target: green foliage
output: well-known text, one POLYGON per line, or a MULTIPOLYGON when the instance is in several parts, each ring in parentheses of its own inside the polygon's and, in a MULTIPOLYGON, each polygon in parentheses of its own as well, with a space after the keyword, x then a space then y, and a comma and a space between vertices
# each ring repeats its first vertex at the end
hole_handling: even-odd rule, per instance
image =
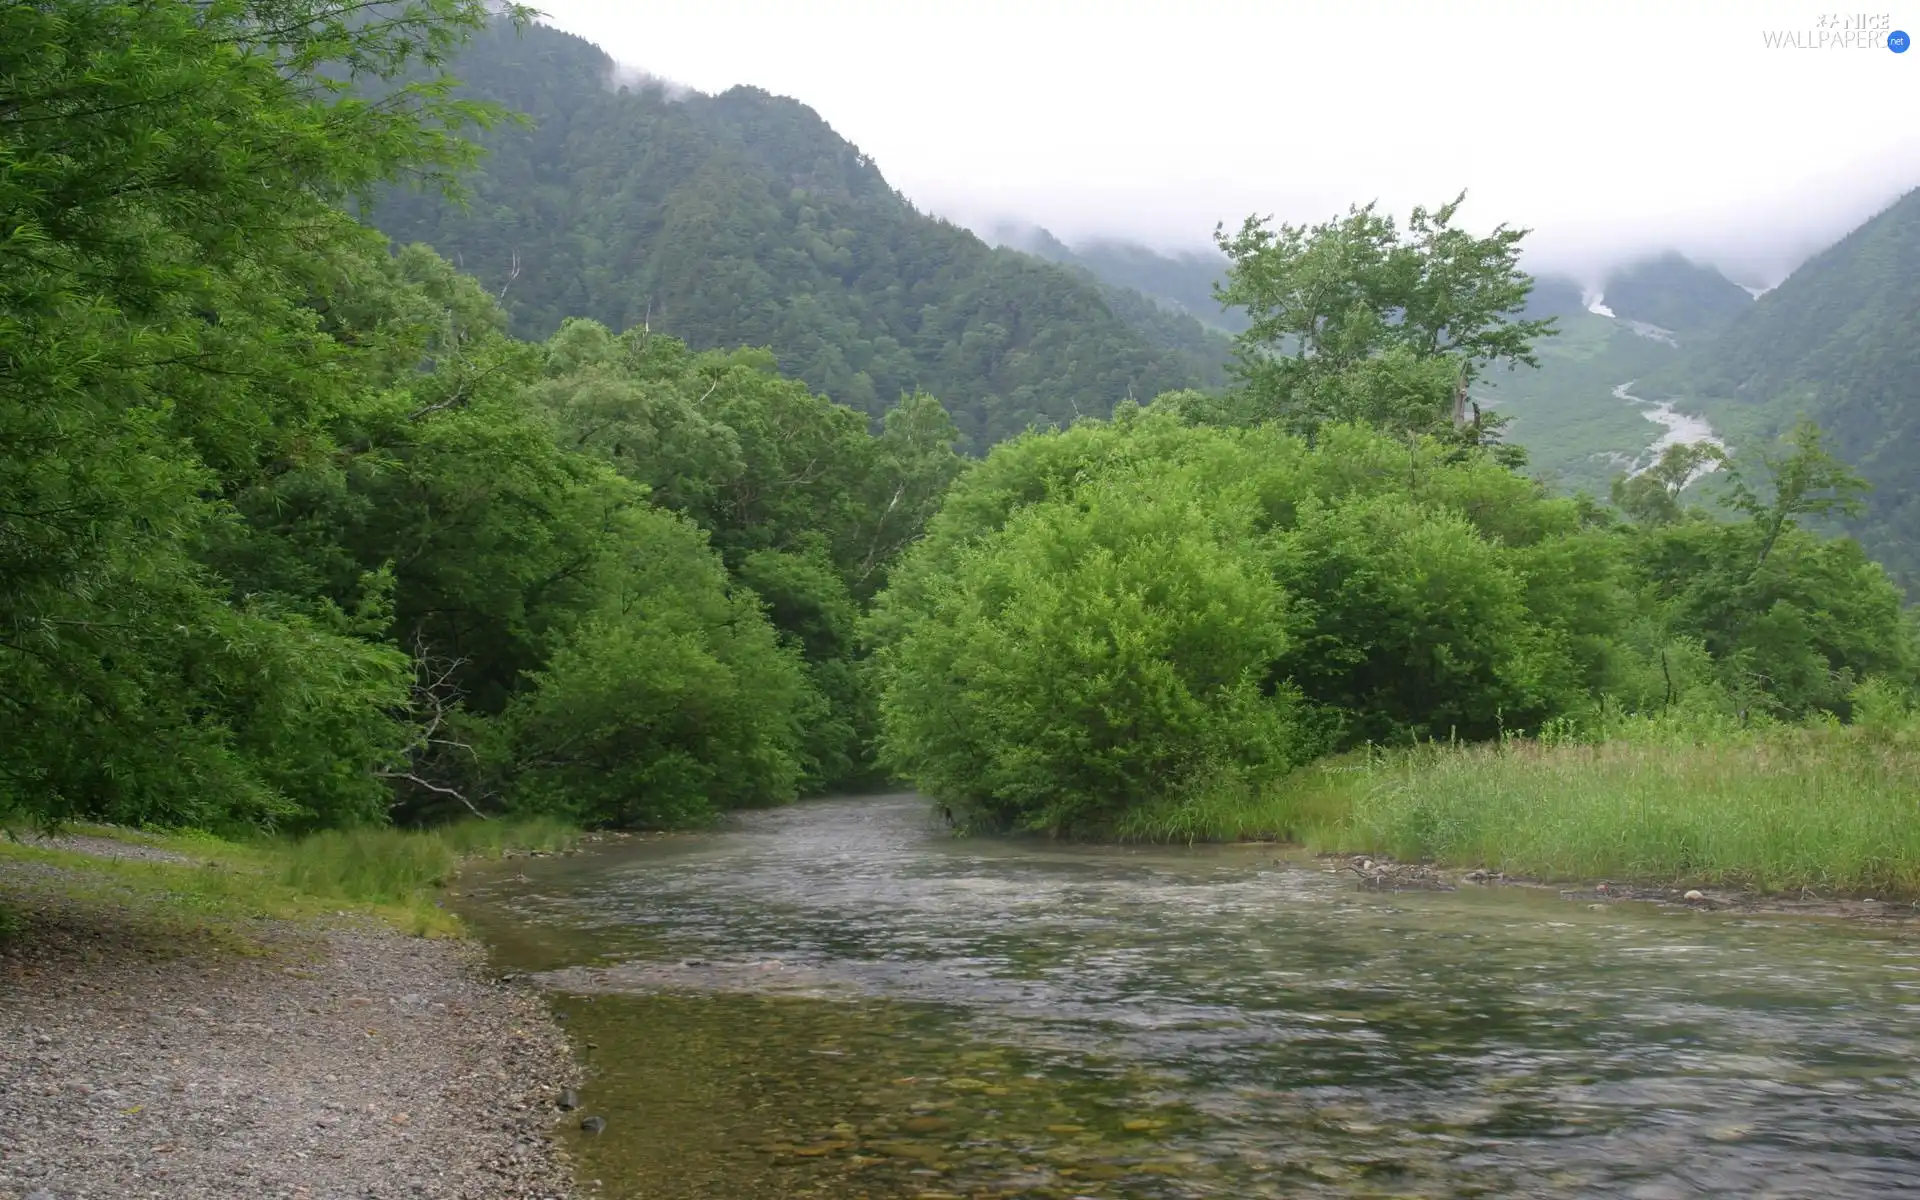
POLYGON ((1310 435, 1325 424, 1365 420, 1401 431, 1434 432, 1446 421, 1463 422, 1459 399, 1475 375, 1494 363, 1537 366, 1530 343, 1553 329, 1552 320, 1514 319, 1524 308, 1532 280, 1517 266, 1522 231, 1500 227, 1482 239, 1452 225, 1465 194, 1435 210, 1414 208, 1403 234, 1394 219, 1367 205, 1319 226, 1270 225, 1251 216, 1235 235, 1216 235, 1231 264, 1219 300, 1247 309, 1251 324, 1237 339, 1239 375, 1249 418, 1279 420, 1292 432, 1310 435))
POLYGON ((959 466, 954 426, 939 402, 923 394, 906 397, 886 414, 876 437, 864 416, 775 373, 765 352, 693 353, 679 340, 637 329, 616 337, 595 321, 568 321, 547 345, 547 376, 532 394, 550 415, 559 445, 598 454, 623 475, 647 486, 654 501, 683 513, 705 529, 737 581, 760 596, 784 642, 802 654, 814 709, 805 726, 801 786, 809 791, 871 782, 875 698, 858 668, 855 629, 862 602, 880 586, 892 561, 921 531, 959 466))
POLYGON ((440 63, 461 34, 485 23, 485 6, 465 0, 426 0, 366 22, 355 5, 297 1, 219 5, 54 2, 0 9, 0 71, 9 92, 0 141, 0 377, 0 724, 0 807, 38 814, 174 822, 349 821, 380 813, 382 789, 371 771, 398 752, 404 731, 384 716, 403 692, 400 656, 360 642, 345 611, 329 603, 230 591, 203 555, 231 529, 233 497, 262 477, 325 452, 324 421, 355 386, 359 348, 331 337, 306 301, 328 271, 328 254, 359 236, 330 203, 405 174, 443 179, 472 156, 452 130, 492 119, 491 109, 452 100, 434 80, 396 87, 378 104, 353 96, 350 85, 440 63))
POLYGON ((498 109, 455 98, 437 70, 462 38, 489 23, 488 6, 457 0, 366 6, 293 0, 208 6, 58 3, 0 10, 0 68, 9 92, 0 131, 0 450, 0 811, 45 822, 83 817, 173 827, 313 829, 542 806, 601 822, 667 822, 790 797, 804 770, 816 781, 865 761, 871 708, 849 659, 856 596, 876 587, 951 475, 953 430, 935 401, 911 398, 876 437, 863 418, 772 374, 765 354, 696 357, 668 339, 629 345, 582 325, 544 349, 513 341, 495 297, 421 246, 394 253, 340 208, 400 179, 446 185, 476 154, 456 133, 497 123, 498 109), (727 574, 748 563, 796 628, 770 626, 759 598, 727 574), (648 491, 697 522, 659 511, 648 491))
POLYGON ((1679 505, 1679 486, 1705 461, 1725 461, 1717 454, 1676 447, 1654 470, 1618 486, 1616 496, 1641 525, 1628 542, 1628 554, 1650 607, 1674 635, 1698 640, 1715 662, 1718 683, 1739 705, 1794 718, 1821 711, 1846 716, 1856 682, 1872 675, 1910 682, 1920 668, 1920 650, 1898 589, 1851 539, 1826 539, 1800 526, 1804 518, 1822 518, 1857 506, 1862 480, 1827 451, 1820 431, 1804 423, 1780 450, 1759 455, 1766 481, 1751 479, 1735 459, 1729 490, 1734 508, 1748 519, 1727 523, 1679 505))
POLYGON ((1704 472, 1725 465, 1728 460, 1724 452, 1709 443, 1678 443, 1667 448, 1655 463, 1637 474, 1616 476, 1610 488, 1613 503, 1635 522, 1644 526, 1670 524, 1681 519, 1685 511, 1681 501, 1681 493, 1704 472))
POLYGON ((621 542, 625 559, 617 591, 559 644, 504 716, 511 753, 505 764, 509 802, 519 811, 558 812, 585 823, 629 827, 696 823, 725 808, 791 800, 801 775, 799 718, 808 692, 798 655, 782 648, 750 591, 731 589, 724 569, 689 522, 665 514, 637 510, 626 514, 621 542))
POLYGON ((1464 515, 1402 495, 1374 495, 1329 505, 1314 499, 1303 505, 1293 533, 1297 557, 1281 575, 1290 593, 1301 597, 1300 650, 1286 659, 1286 670, 1307 695, 1343 714, 1354 735, 1383 741, 1414 734, 1483 738, 1498 732, 1502 719, 1525 722, 1559 710, 1571 697, 1553 685, 1578 682, 1579 668, 1564 660, 1564 646, 1530 612, 1525 570, 1510 549, 1483 536, 1464 515))
POLYGON ((1737 466, 1733 473, 1731 506, 1747 514, 1762 532, 1755 570, 1762 566, 1782 533, 1797 519, 1841 513, 1857 516, 1862 507, 1860 496, 1871 489, 1864 479, 1826 449, 1825 438, 1818 426, 1802 420, 1787 437, 1784 453, 1761 455, 1761 462, 1770 477, 1771 497, 1763 500, 1750 486, 1737 466))
POLYGON ((1299 761, 1309 748, 1292 715, 1292 696, 1269 686, 1268 667, 1286 648, 1283 595, 1271 578, 1256 528, 1258 509, 1250 495, 1217 492, 1190 476, 1178 481, 1116 472, 1067 496, 1026 507, 930 589, 928 610, 884 662, 890 683, 882 708, 887 762, 935 794, 957 801, 988 822, 1051 829, 1101 828, 1128 805, 1223 771, 1269 775, 1299 761))
MULTIPOLYGON (((1858 680, 1877 675, 1906 687, 1916 675, 1913 629, 1891 584, 1851 541, 1824 539, 1797 524, 1851 495, 1851 482, 1810 433, 1773 462, 1773 484, 1741 485, 1750 519, 1728 523, 1680 507, 1672 491, 1703 459, 1680 451, 1636 495, 1637 524, 1621 524, 1588 502, 1558 499, 1485 454, 1354 425, 1323 426, 1313 445, 1274 426, 1190 422, 1205 396, 1178 394, 1055 434, 1033 434, 1003 445, 960 477, 924 538, 900 563, 867 624, 884 690, 881 708, 886 761, 925 789, 989 822, 1181 837, 1238 812, 1263 812, 1273 778, 1314 748, 1487 740, 1583 718, 1597 705, 1646 714, 1688 709, 1739 719, 1849 713, 1858 680), (1186 648, 1228 617, 1247 643, 1186 648)), ((1279 836, 1299 814, 1265 829, 1279 836)))
POLYGON ((991 818, 1059 827, 1111 824, 1127 806, 1173 797, 1202 777, 1264 779, 1332 740, 1494 735, 1501 727, 1535 723, 1582 701, 1614 669, 1607 633, 1631 603, 1611 541, 1584 525, 1580 510, 1482 457, 1459 458, 1443 444, 1402 441, 1354 426, 1329 427, 1315 448, 1270 426, 1231 430, 1182 424, 1171 412, 1123 410, 1112 423, 1085 422, 1062 434, 1032 435, 1001 446, 959 479, 925 540, 902 560, 868 627, 880 647, 886 760, 925 788, 991 818))
POLYGON ((1736 446, 1763 445, 1789 432, 1804 417, 1826 432, 1833 455, 1854 467, 1872 488, 1860 513, 1837 525, 1858 535, 1866 547, 1910 592, 1920 575, 1920 503, 1911 448, 1920 436, 1920 406, 1913 381, 1920 376, 1920 341, 1912 335, 1920 320, 1920 194, 1912 191, 1836 244, 1816 255, 1711 336, 1689 343, 1677 362, 1649 374, 1636 389, 1646 396, 1674 398, 1684 407, 1705 412, 1736 446))
POLYGON ((1123 397, 1221 382, 1222 346, 1193 321, 1021 253, 991 249, 968 231, 918 212, 886 183, 874 163, 802 104, 742 86, 717 96, 615 84, 613 62, 588 42, 542 26, 517 33, 502 26, 478 37, 458 65, 469 92, 529 114, 532 128, 491 133, 485 170, 471 177, 471 206, 401 190, 382 196, 371 217, 400 242, 428 242, 504 294, 518 333, 546 337, 570 317, 590 317, 615 330, 636 326, 672 333, 698 348, 770 346, 780 371, 876 418, 899 396, 925 390, 943 398, 972 447, 980 449, 1035 424, 1068 423, 1077 413, 1106 414, 1123 397))
POLYGON ((1630 542, 1630 555, 1648 596, 1677 634, 1698 637, 1717 663, 1724 687, 1748 704, 1787 715, 1824 711, 1846 715, 1848 693, 1856 679, 1876 673, 1910 681, 1916 666, 1913 632, 1899 593, 1883 571, 1852 540, 1826 539, 1796 528, 1777 538, 1764 562, 1759 559, 1768 533, 1751 523, 1724 524, 1701 518, 1649 530, 1630 542))

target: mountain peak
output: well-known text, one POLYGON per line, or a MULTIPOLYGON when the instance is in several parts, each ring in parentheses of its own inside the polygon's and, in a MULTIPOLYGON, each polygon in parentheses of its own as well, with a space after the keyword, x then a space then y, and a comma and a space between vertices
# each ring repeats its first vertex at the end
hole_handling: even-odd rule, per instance
POLYGON ((1619 318, 1647 323, 1670 331, 1691 332, 1721 325, 1751 307, 1754 296, 1713 267, 1695 262, 1676 251, 1671 250, 1623 265, 1609 274, 1602 288, 1605 305, 1619 318))

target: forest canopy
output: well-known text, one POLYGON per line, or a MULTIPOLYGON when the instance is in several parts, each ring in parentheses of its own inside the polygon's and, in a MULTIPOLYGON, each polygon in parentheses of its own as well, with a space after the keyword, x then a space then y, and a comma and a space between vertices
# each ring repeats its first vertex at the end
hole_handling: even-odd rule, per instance
MULTIPOLYGON (((1910 689, 1917 657, 1901 595, 1856 544, 1817 531, 1859 505, 1863 486, 1814 426, 1727 465, 1726 510, 1692 508, 1682 494, 1705 452, 1680 448, 1602 503, 1556 496, 1519 474, 1497 418, 1464 403, 1464 381, 1491 367, 1525 366, 1549 324, 1528 317, 1517 230, 1476 237, 1457 227, 1458 200, 1398 222, 1366 206, 1314 227, 1249 222, 1228 238, 1225 297, 1248 314, 1228 387, 1186 388, 1080 277, 929 236, 859 160, 809 158, 808 186, 765 201, 820 235, 806 258, 728 259, 756 308, 728 336, 766 346, 689 345, 622 301, 618 321, 555 307, 543 341, 515 337, 513 278, 487 286, 424 244, 395 245, 355 215, 402 183, 452 205, 506 109, 459 95, 443 69, 464 38, 505 39, 526 15, 464 0, 252 0, 224 5, 53 0, 0 15, 0 500, 0 817, 285 830, 539 811, 594 825, 673 826, 814 791, 907 780, 985 825, 1099 832, 1144 802, 1271 780, 1311 757, 1360 745, 1500 737, 1612 711, 1701 706, 1740 719, 1847 719, 1861 684, 1910 689), (889 301, 847 325, 829 315, 883 277, 889 301), (884 207, 892 242, 839 224, 866 203, 884 207), (794 366, 786 321, 804 316, 818 356, 794 366), (945 244, 966 282, 912 265, 945 244), (965 303, 902 298, 935 276, 965 303), (849 376, 839 334, 866 344, 849 376), (956 415, 925 379, 960 391, 956 415)), ((759 172, 788 136, 822 149, 817 119, 729 92, 707 112, 759 172)), ((692 223, 746 203, 716 158, 692 223)), ((667 306, 682 316, 723 301, 703 290, 667 306)))
POLYGON ((0 11, 0 56, 13 93, 0 120, 0 391, 0 810, 158 825, 314 827, 538 807, 605 824, 683 823, 725 806, 777 802, 869 771, 862 738, 874 705, 849 661, 855 616, 954 469, 954 429, 935 400, 909 397, 879 425, 773 373, 765 354, 695 355, 673 338, 573 324, 544 346, 513 340, 497 298, 423 246, 394 251, 341 206, 385 182, 448 189, 476 157, 464 133, 499 123, 502 110, 453 97, 437 71, 460 40, 488 24, 489 6, 456 0, 376 7, 311 0, 228 5, 55 3, 0 11))
POLYGON ((1731 515, 1686 506, 1679 495, 1706 452, 1676 446, 1656 469, 1615 487, 1616 509, 1560 496, 1521 476, 1496 424, 1463 406, 1464 380, 1490 363, 1526 364, 1549 322, 1523 319, 1529 282, 1516 268, 1519 232, 1475 240, 1451 226, 1459 201, 1397 224, 1366 206, 1322 225, 1271 230, 1256 220, 1222 243, 1232 262, 1223 292, 1253 317, 1239 339, 1239 385, 1223 394, 1169 393, 1145 408, 1005 442, 959 479, 922 541, 907 553, 869 623, 882 687, 882 761, 981 824, 1076 832, 1112 831, 1128 811, 1221 789, 1270 787, 1307 759, 1364 745, 1491 739, 1590 720, 1606 711, 1653 712, 1684 704, 1749 719, 1847 716, 1855 686, 1872 677, 1911 687, 1917 663, 1912 625, 1896 587, 1850 540, 1821 537, 1805 523, 1853 506, 1863 486, 1810 425, 1755 463, 1731 464, 1731 515))

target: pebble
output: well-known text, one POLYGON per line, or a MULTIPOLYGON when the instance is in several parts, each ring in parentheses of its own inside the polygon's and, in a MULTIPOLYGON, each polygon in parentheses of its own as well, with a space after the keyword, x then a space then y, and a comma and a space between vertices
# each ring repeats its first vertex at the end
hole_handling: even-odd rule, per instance
POLYGON ((423 940, 358 917, 309 924, 254 918, 218 939, 197 936, 109 900, 76 899, 60 865, 10 861, 0 867, 0 890, 25 927, 0 964, 0 1196, 29 1200, 207 1200, 232 1196, 397 1199, 403 1195, 498 1200, 560 1200, 574 1194, 567 1165, 555 1142, 551 1088, 577 1070, 562 1035, 534 993, 492 985, 480 946, 459 940, 423 940), (347 1003, 365 994, 397 998, 393 1009, 347 1003), (422 1003, 427 995, 464 1011, 460 1016, 422 1003), (249 954, 229 948, 236 934, 255 944, 249 954))
POLYGON ((580 1128, 591 1135, 596 1135, 604 1131, 607 1123, 603 1117, 596 1115, 585 1117, 580 1123, 580 1128))
POLYGON ((1688 902, 1693 902, 1702 901, 1706 899, 1705 895, 1699 890, 1689 890, 1684 894, 1683 899, 1688 902))

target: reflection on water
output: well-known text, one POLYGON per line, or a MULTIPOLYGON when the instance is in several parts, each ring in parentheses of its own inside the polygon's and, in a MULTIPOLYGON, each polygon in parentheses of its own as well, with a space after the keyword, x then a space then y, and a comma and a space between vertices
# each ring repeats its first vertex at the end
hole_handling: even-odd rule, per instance
POLYGON ((1135 851, 947 838, 918 799, 895 797, 821 802, 748 817, 735 829, 511 868, 470 889, 471 914, 510 964, 544 972, 592 1071, 581 1097, 609 1129, 579 1146, 587 1177, 618 1197, 745 1197, 1772 1196, 1873 1197, 1920 1188, 1920 1094, 1914 1085, 1920 958, 1905 932, 1615 905, 1600 912, 1525 890, 1378 895, 1306 862, 1255 848, 1135 851))

